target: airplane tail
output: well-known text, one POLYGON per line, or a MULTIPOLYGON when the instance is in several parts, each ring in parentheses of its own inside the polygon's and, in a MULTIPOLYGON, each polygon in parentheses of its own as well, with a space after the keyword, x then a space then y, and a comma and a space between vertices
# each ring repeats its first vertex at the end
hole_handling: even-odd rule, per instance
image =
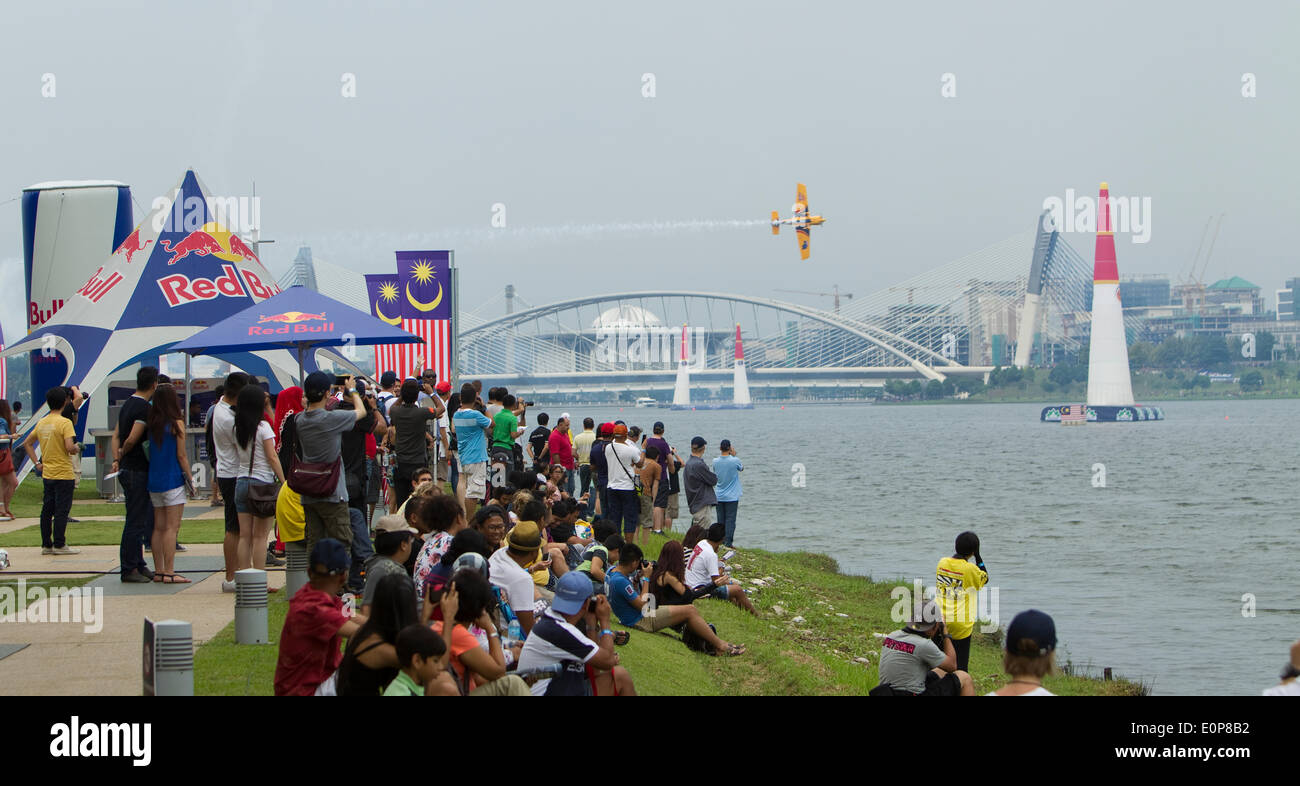
POLYGON ((780 224, 778 211, 772 211, 772 235, 779 235, 780 224))

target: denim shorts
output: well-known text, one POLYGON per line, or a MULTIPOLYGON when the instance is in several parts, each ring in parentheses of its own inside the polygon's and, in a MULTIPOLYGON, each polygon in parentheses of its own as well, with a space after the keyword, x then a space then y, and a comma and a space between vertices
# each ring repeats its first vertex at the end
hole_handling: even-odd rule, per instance
POLYGON ((251 485, 264 486, 274 485, 274 483, 268 483, 253 478, 245 477, 240 477, 236 481, 234 501, 236 512, 243 514, 251 514, 252 510, 248 503, 249 489, 251 485))
MULTIPOLYGON (((714 586, 707 596, 722 600, 729 600, 729 585, 723 585, 721 586, 714 586)), ((694 589, 701 589, 704 585, 699 585, 701 586, 694 589)))

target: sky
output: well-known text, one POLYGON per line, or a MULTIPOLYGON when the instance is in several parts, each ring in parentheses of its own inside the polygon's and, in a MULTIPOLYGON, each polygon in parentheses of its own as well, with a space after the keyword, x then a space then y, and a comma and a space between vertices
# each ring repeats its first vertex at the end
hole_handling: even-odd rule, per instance
MULTIPOLYGON (((580 295, 658 288, 735 292, 830 307, 829 300, 775 292, 782 288, 867 294, 1031 228, 1047 199, 1094 194, 1104 179, 1114 195, 1151 200, 1148 243, 1117 237, 1120 272, 1186 275, 1209 215, 1225 214, 1205 281, 1236 274, 1264 287, 1266 300, 1300 269, 1290 232, 1300 207, 1296 184, 1300 61, 1293 55, 1300 5, 1281 2, 1032 3, 684 2, 305 3, 24 3, 5 8, 6 43, 0 55, 0 320, 8 337, 25 333, 19 194, 31 183, 65 179, 114 179, 132 186, 137 219, 192 166, 217 195, 248 196, 254 181, 261 201, 264 262, 278 275, 304 244, 319 257, 362 272, 393 270, 396 249, 454 248, 465 308, 488 302, 510 283, 533 306, 580 295), (812 210, 830 219, 812 234, 812 259, 801 263, 788 229, 775 239, 764 224, 772 209, 788 215, 797 181, 807 183, 812 210)), ((1083 233, 1069 240, 1089 259, 1093 238, 1083 233)))

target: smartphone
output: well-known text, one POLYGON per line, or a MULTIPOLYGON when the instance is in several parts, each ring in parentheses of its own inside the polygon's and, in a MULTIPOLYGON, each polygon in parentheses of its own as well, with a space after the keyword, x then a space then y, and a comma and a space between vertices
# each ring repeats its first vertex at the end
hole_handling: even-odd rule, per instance
POLYGON ((339 375, 334 378, 334 384, 340 386, 345 385, 348 377, 339 375))

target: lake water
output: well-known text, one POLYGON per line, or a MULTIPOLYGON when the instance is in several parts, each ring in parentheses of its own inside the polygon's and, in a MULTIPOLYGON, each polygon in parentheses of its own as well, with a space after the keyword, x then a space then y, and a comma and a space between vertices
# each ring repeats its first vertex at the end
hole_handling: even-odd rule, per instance
POLYGON ((1286 569, 1297 544, 1297 453, 1293 437, 1300 428, 1300 400, 1162 402, 1167 421, 1070 427, 1038 422, 1039 404, 982 404, 939 406, 868 405, 763 407, 750 411, 686 411, 568 407, 577 418, 619 419, 648 429, 655 419, 665 422, 670 443, 685 457, 695 433, 709 440, 708 457, 716 456, 719 439, 730 437, 746 467, 735 544, 777 551, 801 550, 830 554, 847 573, 933 582, 936 561, 951 552, 955 534, 968 528, 978 533, 1004 627, 1019 610, 1036 607, 1054 616, 1062 646, 1058 660, 1103 667, 1150 684, 1157 695, 1256 694, 1274 683, 1300 628, 1300 604, 1286 569), (1094 487, 1094 464, 1104 464, 1104 487, 1094 487), (795 463, 806 472, 806 487, 794 487, 795 463), (1255 597, 1255 616, 1243 616, 1246 595, 1255 597))

